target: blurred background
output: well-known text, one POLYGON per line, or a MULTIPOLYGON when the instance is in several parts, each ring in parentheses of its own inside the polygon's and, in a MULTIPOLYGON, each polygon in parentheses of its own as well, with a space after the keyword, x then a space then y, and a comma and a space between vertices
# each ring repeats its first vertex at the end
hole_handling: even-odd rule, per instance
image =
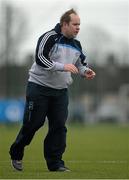
POLYGON ((84 52, 86 52, 87 58, 89 65, 97 74, 94 80, 85 80, 76 75, 73 76, 74 82, 69 89, 70 93, 69 116, 69 123, 103 123, 107 122, 114 123, 122 123, 124 124, 129 123, 129 0, 27 0, 0 0, 0 123, 18 123, 22 121, 25 99, 25 92, 28 75, 28 71, 34 61, 34 54, 38 37, 46 31, 52 29, 59 20, 61 15, 67 10, 71 8, 75 8, 79 14, 81 19, 81 29, 78 38, 81 41, 84 52))

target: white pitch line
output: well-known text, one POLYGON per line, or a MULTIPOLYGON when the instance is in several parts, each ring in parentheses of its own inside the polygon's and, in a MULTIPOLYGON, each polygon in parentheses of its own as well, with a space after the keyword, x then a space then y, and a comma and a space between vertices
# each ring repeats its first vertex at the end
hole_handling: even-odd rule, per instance
MULTIPOLYGON (((103 164, 124 164, 129 163, 127 160, 99 160, 95 161, 85 160, 66 160, 66 162, 71 163, 86 164, 94 163, 103 164)), ((26 161, 25 159, 25 163, 42 163, 45 161, 36 161, 34 160, 30 161, 26 161)), ((9 161, 0 161, 0 164, 7 163, 11 162, 9 161)))
POLYGON ((103 160, 93 161, 83 160, 85 161, 81 160, 83 161, 73 160, 69 160, 66 162, 73 163, 80 163, 87 164, 92 163, 105 164, 125 164, 129 162, 125 160, 121 161, 123 160, 103 160))

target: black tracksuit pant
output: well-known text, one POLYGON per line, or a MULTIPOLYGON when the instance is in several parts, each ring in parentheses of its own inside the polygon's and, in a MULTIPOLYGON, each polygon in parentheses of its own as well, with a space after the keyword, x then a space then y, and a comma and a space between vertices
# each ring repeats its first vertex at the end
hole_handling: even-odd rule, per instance
POLYGON ((66 134, 67 130, 65 126, 65 124, 68 114, 68 91, 69 90, 65 89, 58 90, 47 87, 44 87, 39 85, 32 82, 29 82, 27 87, 26 98, 26 102, 23 121, 23 124, 17 137, 15 141, 12 145, 10 149, 10 151, 11 159, 16 160, 22 160, 24 153, 24 146, 29 145, 36 131, 44 124, 46 116, 48 119, 48 123, 49 127, 48 129, 48 133, 44 141, 44 156, 46 160, 47 164, 49 170, 54 170, 60 166, 64 166, 64 161, 62 160, 62 156, 65 150, 66 144, 66 134))

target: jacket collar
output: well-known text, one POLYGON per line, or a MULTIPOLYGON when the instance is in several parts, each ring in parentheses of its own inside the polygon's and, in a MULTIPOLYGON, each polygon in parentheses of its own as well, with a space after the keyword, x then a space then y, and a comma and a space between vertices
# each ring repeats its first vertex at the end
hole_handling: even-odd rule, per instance
POLYGON ((61 28, 60 23, 57 23, 54 29, 56 33, 61 35, 63 37, 71 41, 72 40, 75 38, 68 38, 63 35, 61 31, 61 28))
POLYGON ((54 29, 56 33, 61 34, 61 28, 60 23, 57 23, 54 29))

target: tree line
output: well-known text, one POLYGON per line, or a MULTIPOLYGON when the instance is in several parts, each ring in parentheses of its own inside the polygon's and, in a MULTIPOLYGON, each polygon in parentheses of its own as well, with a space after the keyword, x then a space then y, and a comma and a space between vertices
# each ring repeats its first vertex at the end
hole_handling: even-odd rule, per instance
MULTIPOLYGON (((92 68, 94 69, 96 73, 96 77, 92 80, 85 80, 81 77, 77 75, 73 75, 73 80, 74 80, 73 84, 69 88, 71 95, 73 98, 79 95, 80 94, 100 94, 98 95, 109 93, 117 93, 122 85, 127 84, 129 84, 129 66, 120 66, 113 64, 108 64, 104 66, 99 66, 96 64, 91 64, 92 68)), ((0 85, 1 83, 0 90, 0 96, 3 97, 7 98, 16 97, 22 97, 25 95, 25 91, 26 85, 28 78, 28 71, 31 66, 32 62, 33 61, 27 61, 29 62, 25 64, 20 66, 15 64, 10 65, 6 66, 6 65, 0 67, 0 85)))

